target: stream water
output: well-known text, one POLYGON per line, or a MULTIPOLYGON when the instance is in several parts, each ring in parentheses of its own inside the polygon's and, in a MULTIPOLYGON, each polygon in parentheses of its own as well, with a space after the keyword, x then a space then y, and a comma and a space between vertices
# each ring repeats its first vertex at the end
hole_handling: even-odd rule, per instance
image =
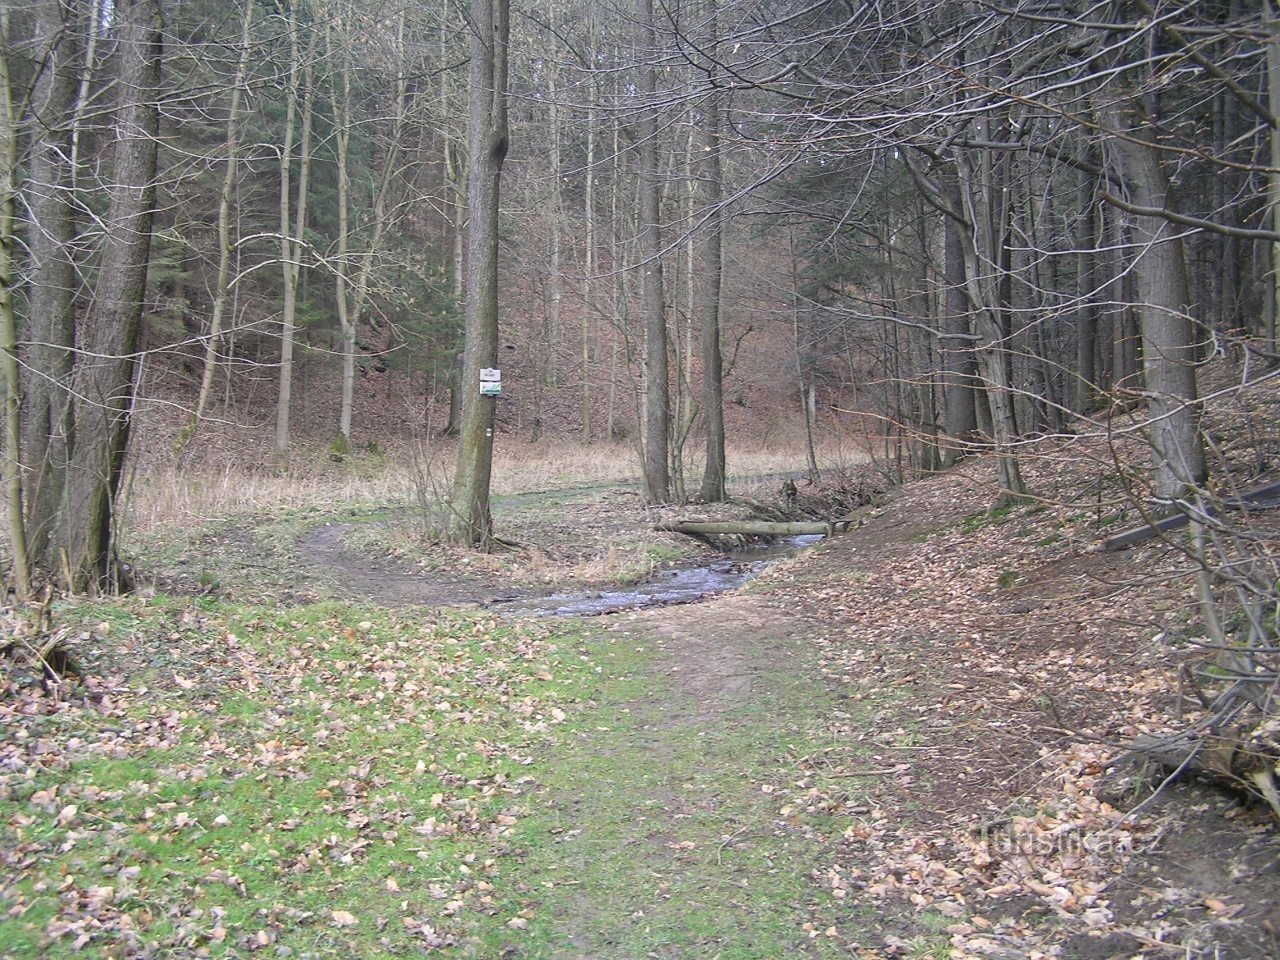
POLYGON ((822 539, 820 534, 783 538, 754 547, 728 553, 709 563, 676 566, 658 571, 645 581, 615 590, 562 592, 539 597, 496 598, 486 605, 505 613, 553 616, 591 616, 647 607, 695 602, 710 596, 737 588, 757 575, 773 561, 793 553, 822 539))

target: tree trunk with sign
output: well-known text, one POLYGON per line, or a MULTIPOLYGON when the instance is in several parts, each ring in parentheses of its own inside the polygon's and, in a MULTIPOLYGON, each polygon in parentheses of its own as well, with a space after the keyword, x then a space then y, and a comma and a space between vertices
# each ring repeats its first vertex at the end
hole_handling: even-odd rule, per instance
POLYGON ((508 145, 507 96, 507 51, 509 27, 509 0, 473 0, 471 7, 470 107, 468 132, 470 159, 468 182, 468 266, 465 290, 465 346, 460 380, 462 409, 457 459, 451 501, 450 539, 484 549, 492 543, 493 536, 489 497, 496 397, 481 393, 481 370, 497 368, 498 328, 498 230, 500 176, 508 145))

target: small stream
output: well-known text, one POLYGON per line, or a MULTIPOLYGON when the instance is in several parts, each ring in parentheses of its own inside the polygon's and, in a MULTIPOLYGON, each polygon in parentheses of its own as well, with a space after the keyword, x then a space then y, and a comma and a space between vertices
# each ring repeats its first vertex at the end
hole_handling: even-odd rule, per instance
POLYGON ((592 616, 648 607, 689 603, 735 589, 755 577, 773 561, 792 554, 822 539, 821 534, 782 538, 757 546, 728 553, 709 563, 676 566, 658 571, 646 581, 614 590, 570 591, 535 597, 494 598, 485 605, 504 613, 551 616, 592 616))

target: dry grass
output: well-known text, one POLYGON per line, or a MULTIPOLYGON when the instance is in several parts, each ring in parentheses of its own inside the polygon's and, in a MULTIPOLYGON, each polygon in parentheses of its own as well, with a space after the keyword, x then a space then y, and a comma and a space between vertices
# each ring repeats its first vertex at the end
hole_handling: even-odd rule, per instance
POLYGON ((383 471, 370 475, 343 471, 316 464, 295 466, 274 471, 253 464, 233 461, 218 469, 164 467, 133 477, 123 497, 126 526, 139 531, 175 524, 196 525, 230 516, 322 505, 338 508, 345 505, 403 501, 413 491, 408 471, 390 465, 383 471))
POLYGON ((581 586, 605 584, 620 586, 641 582, 652 576, 660 560, 643 545, 627 546, 601 545, 598 550, 580 559, 562 559, 553 551, 534 546, 515 554, 499 554, 484 558, 490 563, 490 571, 508 582, 526 585, 554 585, 559 589, 581 586))
MULTIPOLYGON (((139 468, 129 481, 124 496, 126 523, 133 530, 148 530, 172 524, 193 525, 227 517, 275 510, 320 507, 327 509, 413 502, 421 495, 440 500, 448 490, 454 453, 451 442, 417 446, 396 455, 360 455, 344 463, 332 463, 323 451, 297 453, 286 468, 246 458, 230 458, 218 464, 175 465, 171 463, 139 468)), ((628 444, 579 444, 556 440, 535 444, 501 437, 495 452, 491 492, 499 495, 554 489, 590 483, 639 480, 638 455, 628 444)), ((731 446, 728 456, 732 492, 752 495, 776 485, 776 479, 755 479, 805 469, 803 446, 751 445, 731 446)), ((825 469, 840 469, 865 460, 854 441, 821 450, 820 465, 825 469)), ((700 459, 685 464, 690 490, 695 491, 702 467, 700 459)))

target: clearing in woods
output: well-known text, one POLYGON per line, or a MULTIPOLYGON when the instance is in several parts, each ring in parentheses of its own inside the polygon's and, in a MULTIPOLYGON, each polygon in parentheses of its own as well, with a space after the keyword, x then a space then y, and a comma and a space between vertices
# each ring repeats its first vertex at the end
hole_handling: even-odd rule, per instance
MULTIPOLYGON (((775 564, 744 589, 697 603, 580 620, 504 619, 481 607, 459 615, 414 605, 535 593, 570 567, 584 584, 598 571, 579 556, 519 557, 465 571, 397 548, 389 523, 320 527, 315 516, 275 523, 271 558, 249 523, 221 526, 168 555, 170 586, 197 569, 209 596, 80 607, 84 657, 109 678, 58 702, 9 688, 0 810, 6 825, 0 956, 268 955, 301 957, 442 955, 493 958, 1064 957, 1275 956, 1280 852, 1263 813, 1194 784, 1169 789, 1133 823, 1091 793, 1114 743, 1164 719, 1178 654, 1161 627, 1185 601, 1153 573, 1176 560, 1156 542, 1122 555, 1087 552, 1091 534, 1049 510, 985 513, 978 465, 916 483, 860 513, 860 528, 775 564), (273 567, 275 580, 252 576, 252 557, 273 567)), ((513 501, 507 520, 527 542, 546 543, 573 516, 573 539, 609 543, 654 558, 649 515, 624 487, 513 501)))

